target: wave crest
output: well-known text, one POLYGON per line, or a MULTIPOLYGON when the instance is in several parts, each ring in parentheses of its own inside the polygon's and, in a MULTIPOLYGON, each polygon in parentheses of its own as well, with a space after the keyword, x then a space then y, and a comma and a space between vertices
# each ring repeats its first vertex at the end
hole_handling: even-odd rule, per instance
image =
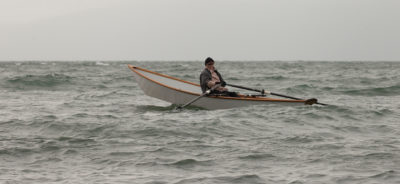
POLYGON ((63 74, 51 73, 52 74, 40 75, 30 75, 18 76, 8 79, 7 82, 9 84, 16 88, 20 89, 39 88, 49 88, 61 85, 70 84, 72 80, 72 77, 63 74))
POLYGON ((381 87, 362 89, 352 90, 342 91, 344 94, 356 96, 396 96, 400 94, 400 84, 396 84, 398 85, 395 85, 387 87, 381 87))

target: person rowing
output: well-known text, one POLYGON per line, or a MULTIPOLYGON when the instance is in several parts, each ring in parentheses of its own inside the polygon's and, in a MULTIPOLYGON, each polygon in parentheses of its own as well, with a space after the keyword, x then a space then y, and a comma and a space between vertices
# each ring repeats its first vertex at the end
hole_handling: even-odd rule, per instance
POLYGON ((203 71, 201 72, 200 77, 200 85, 203 93, 212 88, 216 85, 219 84, 222 86, 218 87, 211 91, 210 95, 220 95, 225 96, 238 97, 238 94, 235 92, 231 92, 225 87, 226 83, 223 79, 221 75, 218 71, 214 66, 215 62, 214 61, 211 57, 207 57, 205 61, 205 67, 203 71))

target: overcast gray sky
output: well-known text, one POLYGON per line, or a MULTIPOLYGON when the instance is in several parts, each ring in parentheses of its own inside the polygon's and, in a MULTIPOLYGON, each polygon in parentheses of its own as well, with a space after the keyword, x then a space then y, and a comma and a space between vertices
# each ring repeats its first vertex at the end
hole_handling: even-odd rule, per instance
POLYGON ((367 60, 390 60, 400 61, 400 0, 0 0, 0 61, 15 60, 181 60, 202 60, 208 56, 221 60, 367 60))

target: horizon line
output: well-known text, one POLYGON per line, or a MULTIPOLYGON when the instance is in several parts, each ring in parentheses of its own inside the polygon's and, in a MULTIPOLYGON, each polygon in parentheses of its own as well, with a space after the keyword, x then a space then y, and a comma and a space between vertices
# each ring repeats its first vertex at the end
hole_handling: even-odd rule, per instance
MULTIPOLYGON (((0 62, 205 62, 202 60, 129 60, 101 60, 93 59, 91 60, 0 60, 0 62)), ((306 60, 300 59, 298 60, 215 60, 218 62, 400 62, 400 58, 399 60, 306 60)))

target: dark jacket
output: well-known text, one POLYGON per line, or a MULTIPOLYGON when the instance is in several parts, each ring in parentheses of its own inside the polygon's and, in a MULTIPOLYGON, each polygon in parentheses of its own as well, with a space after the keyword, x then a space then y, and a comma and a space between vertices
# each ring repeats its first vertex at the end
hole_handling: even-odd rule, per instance
MULTIPOLYGON (((208 84, 208 82, 212 80, 212 76, 210 71, 206 68, 201 72, 200 78, 200 82, 201 88, 203 93, 207 91, 209 89, 210 89, 207 84, 208 84)), ((219 78, 221 83, 225 83, 225 82, 220 74, 217 70, 214 70, 216 74, 217 74, 219 78)))

